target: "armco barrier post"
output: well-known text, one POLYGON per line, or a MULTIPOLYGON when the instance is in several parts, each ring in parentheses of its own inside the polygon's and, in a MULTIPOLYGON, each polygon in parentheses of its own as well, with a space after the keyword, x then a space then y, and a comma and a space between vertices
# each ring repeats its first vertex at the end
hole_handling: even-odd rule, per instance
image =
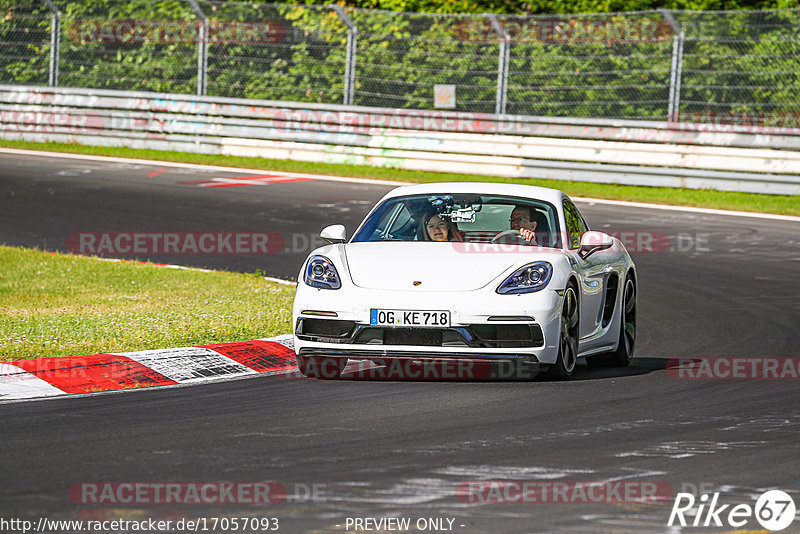
POLYGON ((336 12, 338 16, 348 28, 347 38, 346 59, 344 81, 344 86, 343 105, 353 105, 354 96, 355 78, 356 47, 357 39, 357 27, 353 21, 339 4, 331 4, 331 8, 336 12))
POLYGON ((198 43, 197 83, 197 96, 205 96, 207 91, 207 66, 209 31, 209 21, 200 7, 195 0, 186 0, 192 10, 198 18, 201 24, 200 29, 198 43))
POLYGON ((508 75, 510 54, 510 38, 503 25, 500 23, 495 15, 490 13, 485 15, 490 21, 493 29, 497 34, 500 40, 500 49, 498 61, 498 73, 495 114, 501 115, 506 113, 508 75))
POLYGON ((55 5, 52 0, 44 0, 51 13, 51 42, 50 53, 49 76, 49 87, 58 87, 58 68, 60 53, 60 33, 61 21, 60 17, 61 13, 55 5))

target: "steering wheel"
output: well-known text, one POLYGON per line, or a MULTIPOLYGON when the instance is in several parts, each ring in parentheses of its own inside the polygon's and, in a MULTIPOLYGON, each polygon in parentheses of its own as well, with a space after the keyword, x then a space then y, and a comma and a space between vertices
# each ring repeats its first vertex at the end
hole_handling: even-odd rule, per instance
POLYGON ((510 236, 516 237, 521 240, 524 240, 519 230, 507 230, 501 232, 497 234, 491 239, 491 243, 496 243, 500 240, 506 237, 512 237, 510 236))

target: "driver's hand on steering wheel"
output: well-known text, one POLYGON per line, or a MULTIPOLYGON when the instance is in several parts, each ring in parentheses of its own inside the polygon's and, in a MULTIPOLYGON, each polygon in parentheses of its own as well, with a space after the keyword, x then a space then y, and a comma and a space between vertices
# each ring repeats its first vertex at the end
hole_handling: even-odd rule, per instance
POLYGON ((534 245, 537 244, 535 234, 533 230, 525 228, 520 228, 519 231, 522 238, 530 244, 534 245))

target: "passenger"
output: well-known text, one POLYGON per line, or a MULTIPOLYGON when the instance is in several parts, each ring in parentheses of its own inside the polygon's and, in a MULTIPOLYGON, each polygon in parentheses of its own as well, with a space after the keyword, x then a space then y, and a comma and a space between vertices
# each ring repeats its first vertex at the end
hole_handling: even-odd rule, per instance
POLYGON ((421 222, 421 233, 424 241, 463 241, 460 233, 454 224, 447 218, 435 213, 429 213, 424 216, 421 222))

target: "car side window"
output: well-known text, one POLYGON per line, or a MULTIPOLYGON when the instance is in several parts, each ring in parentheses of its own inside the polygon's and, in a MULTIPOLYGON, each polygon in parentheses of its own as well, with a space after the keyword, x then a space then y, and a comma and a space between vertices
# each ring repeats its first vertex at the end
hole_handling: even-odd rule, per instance
POLYGON ((587 231, 587 226, 585 222, 577 209, 571 201, 564 199, 563 203, 569 247, 571 249, 575 249, 579 247, 582 234, 587 231))

